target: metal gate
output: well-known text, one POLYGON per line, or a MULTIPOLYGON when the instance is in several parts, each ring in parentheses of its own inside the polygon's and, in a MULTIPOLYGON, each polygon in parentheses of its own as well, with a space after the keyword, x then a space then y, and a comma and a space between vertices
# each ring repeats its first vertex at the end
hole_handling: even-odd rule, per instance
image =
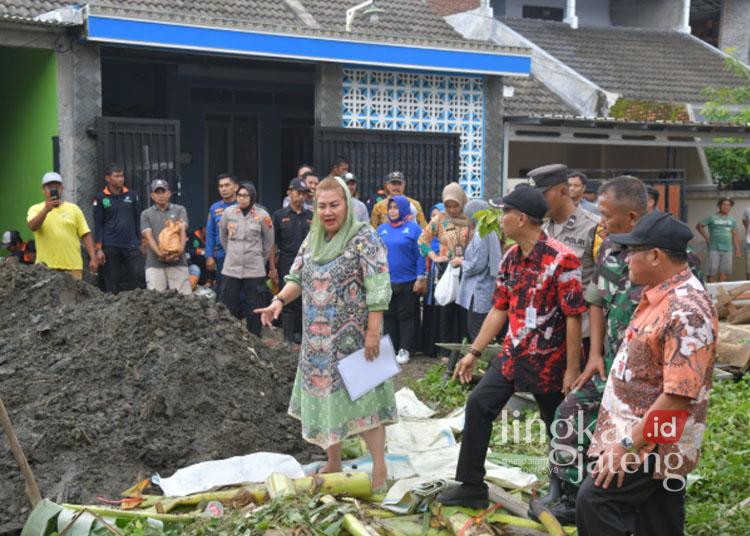
POLYGON ((314 133, 314 150, 315 162, 322 176, 326 176, 336 155, 346 156, 350 163, 350 169, 357 176, 359 192, 363 200, 380 188, 386 175, 393 170, 400 170, 407 180, 406 194, 423 204, 427 219, 429 207, 440 200, 443 187, 449 182, 458 180, 460 156, 460 134, 405 132, 340 128, 315 128, 314 133))
POLYGON ((124 167, 127 187, 141 195, 144 207, 148 205, 150 181, 158 178, 168 181, 172 191, 180 194, 179 176, 180 121, 176 120, 146 119, 114 117, 99 117, 97 121, 98 149, 98 176, 103 179, 106 167, 111 163, 116 163, 124 167))
POLYGON ((659 193, 658 210, 672 213, 677 218, 687 222, 687 208, 685 196, 685 189, 686 171, 682 169, 669 168, 659 169, 600 169, 580 169, 587 175, 589 179, 598 180, 602 182, 620 175, 631 175, 638 178, 647 185, 655 187, 659 193))

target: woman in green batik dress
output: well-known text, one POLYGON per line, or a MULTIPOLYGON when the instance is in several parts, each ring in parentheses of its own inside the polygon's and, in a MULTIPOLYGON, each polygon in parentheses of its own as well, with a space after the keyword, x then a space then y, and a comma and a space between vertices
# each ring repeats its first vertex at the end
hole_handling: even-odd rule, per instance
POLYGON ((338 372, 337 361, 364 347, 366 358, 371 361, 379 355, 383 311, 387 310, 391 296, 386 248, 377 233, 367 223, 355 222, 349 190, 340 178, 327 178, 319 184, 316 192, 314 216, 310 232, 300 248, 283 288, 267 308, 258 309, 264 325, 269 325, 280 313, 284 305, 301 296, 303 301, 303 337, 298 368, 288 413, 302 422, 302 435, 305 440, 326 449, 328 461, 320 472, 341 472, 341 442, 350 435, 362 434, 373 459, 373 489, 379 489, 385 484, 387 473, 385 462, 385 426, 398 420, 392 381, 387 381, 355 401, 351 400, 338 372))

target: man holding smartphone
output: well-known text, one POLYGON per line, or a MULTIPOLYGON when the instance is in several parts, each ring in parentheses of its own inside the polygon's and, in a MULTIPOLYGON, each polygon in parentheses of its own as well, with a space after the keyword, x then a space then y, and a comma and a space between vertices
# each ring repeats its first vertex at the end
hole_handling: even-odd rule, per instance
POLYGON ((37 252, 36 263, 45 265, 50 269, 67 272, 76 279, 82 279, 83 271, 83 260, 80 247, 82 241, 89 257, 89 269, 95 275, 98 267, 92 235, 82 212, 78 206, 73 203, 62 201, 63 184, 61 176, 54 172, 47 172, 42 179, 42 188, 46 201, 34 205, 29 208, 27 216, 27 226, 34 234, 37 252))

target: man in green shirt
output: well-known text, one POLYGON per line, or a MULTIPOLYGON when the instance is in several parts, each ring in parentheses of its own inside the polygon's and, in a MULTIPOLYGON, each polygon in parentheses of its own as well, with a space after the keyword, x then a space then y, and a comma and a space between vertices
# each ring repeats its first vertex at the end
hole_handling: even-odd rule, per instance
POLYGON ((732 274, 732 253, 734 248, 735 256, 740 257, 741 253, 736 220, 729 213, 734 204, 733 199, 723 198, 716 203, 720 211, 706 217, 697 224, 696 228, 706 241, 708 246, 707 274, 709 283, 716 282, 718 275, 719 281, 724 282, 728 274, 732 274), (705 232, 708 227, 708 234, 705 232))

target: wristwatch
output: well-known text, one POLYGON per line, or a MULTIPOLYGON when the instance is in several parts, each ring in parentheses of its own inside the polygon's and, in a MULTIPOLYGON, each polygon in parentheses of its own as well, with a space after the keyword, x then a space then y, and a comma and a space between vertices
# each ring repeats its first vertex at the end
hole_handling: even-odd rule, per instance
POLYGON ((273 301, 277 301, 280 302, 283 307, 286 303, 285 299, 278 295, 277 295, 272 298, 272 303, 273 301))
POLYGON ((470 348, 469 351, 470 354, 477 358, 481 357, 482 353, 482 352, 473 348, 470 348))
POLYGON ((620 445, 624 447, 627 453, 628 452, 634 453, 638 451, 637 450, 634 446, 634 442, 630 436, 626 435, 620 441, 620 445))

